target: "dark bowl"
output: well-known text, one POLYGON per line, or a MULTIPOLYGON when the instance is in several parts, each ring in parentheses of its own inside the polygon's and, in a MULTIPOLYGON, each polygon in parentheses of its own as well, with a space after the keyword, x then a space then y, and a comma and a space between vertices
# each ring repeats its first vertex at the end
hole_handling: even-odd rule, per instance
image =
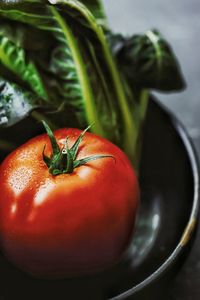
MULTIPOLYGON (((57 281, 52 281, 35 279, 18 270, 7 262, 3 256, 0 257, 1 282, 0 287, 0 299, 10 300, 17 299, 37 299, 98 300, 122 300, 133 299, 138 300, 163 299, 169 281, 180 268, 192 244, 197 223, 197 218, 199 207, 199 177, 197 157, 191 142, 184 128, 173 115, 155 101, 151 101, 149 107, 144 133, 144 139, 140 175, 140 182, 142 194, 142 200, 136 230, 127 257, 119 263, 106 271, 88 276, 57 281)), ((18 142, 26 140, 27 136, 22 134, 17 136, 18 142)), ((6 154, 1 153, 1 157, 6 154)), ((32 136, 33 131, 29 132, 32 136)))

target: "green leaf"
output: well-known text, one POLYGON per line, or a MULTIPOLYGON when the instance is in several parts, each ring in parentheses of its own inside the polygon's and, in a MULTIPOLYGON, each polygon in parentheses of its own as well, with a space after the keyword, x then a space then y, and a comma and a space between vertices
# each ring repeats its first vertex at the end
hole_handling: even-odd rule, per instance
MULTIPOLYGON (((28 24, 32 24, 33 26, 42 28, 48 30, 49 25, 49 21, 48 17, 44 17, 43 13, 39 12, 40 8, 44 7, 48 0, 44 1, 40 0, 2 0, 0 3, 0 15, 13 20, 24 22, 28 24), (40 18, 40 25, 38 25, 38 21, 40 18), (42 20, 42 25, 41 23, 42 20)), ((106 29, 108 27, 106 18, 104 10, 102 4, 101 0, 84 0, 80 2, 82 2, 94 16, 98 24, 102 26, 106 29)))
POLYGON ((107 26, 107 24, 104 11, 101 0, 82 0, 81 2, 89 9, 94 16, 97 21, 99 25, 106 26, 107 26))
POLYGON ((36 67, 32 61, 28 61, 24 49, 23 49, 15 44, 5 36, 1 31, 0 34, 0 64, 1 64, 10 71, 21 78, 24 82, 28 84, 31 90, 37 95, 45 99, 47 98, 46 92, 41 79, 39 75, 38 71, 36 67))
POLYGON ((84 107, 86 118, 88 123, 92 123, 96 122, 95 127, 96 130, 101 136, 103 133, 100 123, 96 120, 98 120, 98 116, 94 101, 94 97, 90 81, 88 77, 87 70, 87 62, 84 61, 82 54, 80 50, 80 46, 76 37, 73 33, 71 28, 59 12, 52 6, 50 9, 53 16, 56 21, 57 29, 57 37, 60 41, 64 43, 67 49, 69 46, 70 52, 66 53, 69 54, 69 63, 71 68, 72 76, 71 80, 75 79, 75 85, 73 83, 73 88, 74 94, 76 98, 78 91, 82 101, 84 102, 84 107), (76 88, 74 92, 74 87, 76 88))
MULTIPOLYGON (((55 42, 55 48, 48 51, 44 48, 45 53, 40 53, 40 55, 32 53, 32 56, 39 66, 40 65, 41 57, 44 57, 43 61, 47 62, 43 69, 45 69, 45 76, 42 77, 47 87, 51 92, 50 94, 51 102, 60 101, 59 107, 62 107, 62 109, 71 112, 70 119, 76 119, 80 126, 84 128, 87 123, 95 123, 96 132, 103 135, 103 131, 101 127, 96 113, 95 100, 90 81, 87 74, 90 62, 86 61, 81 52, 85 52, 79 40, 74 34, 68 24, 60 13, 53 7, 44 6, 38 7, 40 1, 32 1, 31 10, 29 1, 16 1, 14 6, 10 0, 5 9, 2 9, 2 14, 13 20, 17 20, 30 26, 35 26, 45 33, 52 33, 52 38, 55 42), (45 55, 49 54, 49 63, 45 56, 45 55)), ((92 0, 89 4, 92 5, 92 0)), ((98 89, 101 93, 101 88, 98 89)))
POLYGON ((130 38, 124 38, 119 35, 113 36, 109 33, 108 38, 119 65, 121 66, 121 70, 131 85, 137 86, 140 88, 150 88, 165 91, 182 90, 185 86, 185 82, 182 75, 179 64, 170 46, 157 30, 148 31, 143 35, 135 35, 130 38))
MULTIPOLYGON (((131 155, 134 146, 135 126, 127 101, 120 76, 102 28, 97 23, 94 17, 84 5, 78 1, 66 0, 49 0, 49 3, 60 9, 59 11, 62 15, 71 17, 72 22, 75 21, 74 26, 79 33, 83 37, 87 36, 88 43, 92 50, 90 53, 93 57, 93 61, 98 63, 94 65, 99 69, 100 77, 99 75, 100 83, 106 73, 106 77, 107 85, 109 82, 109 98, 107 99, 109 107, 112 107, 115 112, 120 111, 121 129, 122 127, 121 138, 121 143, 127 154, 131 155)), ((86 104, 85 107, 90 109, 87 112, 87 117, 89 118, 94 115, 91 105, 86 104)), ((92 118, 91 123, 100 119, 102 116, 98 114, 98 110, 92 118)), ((95 122, 94 130, 98 133, 96 129, 97 124, 95 122)), ((111 129, 115 128, 112 123, 111 129)), ((90 74, 84 73, 87 77, 90 74)), ((92 108, 95 108, 94 104, 92 108)), ((105 132, 105 138, 107 132, 105 132)))
POLYGON ((6 18, 1 17, 0 22, 0 34, 7 37, 9 40, 17 46, 29 51, 29 53, 35 52, 37 53, 43 51, 44 53, 44 49, 48 50, 52 48, 54 41, 55 40, 52 41, 51 35, 46 32, 45 33, 41 30, 28 24, 21 22, 6 19, 6 18))
POLYGON ((22 23, 31 25, 33 28, 37 28, 48 31, 51 29, 52 19, 52 18, 47 15, 46 14, 46 8, 45 1, 39 0, 10 0, 6 1, 0 2, 0 15, 1 17, 15 21, 18 23, 20 22, 22 23))
POLYGON ((22 120, 23 119, 34 109, 41 106, 41 103, 39 98, 35 95, 23 89, 15 84, 13 84, 4 80, 4 79, 0 78, 0 127, 7 127, 12 125, 22 120))
MULTIPOLYGON (((49 110, 55 112, 49 117, 54 118, 58 126, 62 126, 65 124, 67 119, 71 126, 79 126, 86 123, 84 113, 75 112, 71 107, 70 101, 78 97, 78 102, 82 101, 82 94, 80 89, 76 72, 70 49, 68 47, 67 42, 63 36, 62 31, 50 11, 48 7, 43 4, 38 3, 39 1, 31 1, 31 7, 29 1, 17 1, 12 5, 12 1, 10 1, 0 12, 4 17, 3 23, 4 25, 4 31, 12 40, 14 42, 26 49, 31 46, 28 50, 29 55, 37 66, 37 68, 44 83, 45 87, 48 92, 48 96, 49 110), (9 22, 13 22, 18 30, 23 29, 23 38, 16 41, 15 31, 5 27, 9 22), (81 123, 79 119, 84 119, 84 122, 81 123), (24 26, 28 30, 24 31, 24 26), (7 16, 8 20, 5 19, 7 16)), ((9 79, 16 81, 16 79, 9 75, 9 79)), ((4 76, 8 75, 7 74, 4 69, 4 76)))

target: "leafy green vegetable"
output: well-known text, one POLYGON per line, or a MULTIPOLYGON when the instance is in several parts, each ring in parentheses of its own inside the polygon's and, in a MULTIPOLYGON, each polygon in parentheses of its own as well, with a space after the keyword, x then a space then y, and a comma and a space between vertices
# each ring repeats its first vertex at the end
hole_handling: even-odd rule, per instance
POLYGON ((86 0, 82 1, 68 0, 2 0, 0 4, 0 74, 4 83, 0 96, 1 113, 2 119, 0 126, 11 126, 31 113, 37 119, 46 118, 57 126, 71 126, 84 128, 93 123, 92 131, 108 139, 122 147, 134 164, 137 165, 140 149, 142 129, 148 105, 149 93, 149 88, 158 89, 166 91, 182 89, 185 84, 176 59, 170 47, 157 31, 149 31, 144 35, 136 35, 130 38, 125 38, 120 35, 115 35, 109 31, 101 2, 97 0, 86 0), (38 111, 38 106, 43 108, 42 117, 38 111), (19 112, 17 112, 15 101, 19 104, 19 112))
POLYGON ((108 36, 110 43, 119 65, 121 66, 121 70, 125 75, 128 81, 141 88, 150 88, 165 91, 181 90, 186 86, 176 58, 172 50, 167 42, 156 29, 152 31, 148 30, 144 35, 135 35, 130 38, 124 38, 120 35, 115 35, 109 34, 108 36))
POLYGON ((0 63, 5 66, 8 70, 12 72, 16 75, 18 76, 29 85, 32 90, 39 96, 45 99, 47 98, 47 95, 41 79, 38 72, 36 67, 33 62, 29 61, 27 64, 26 59, 26 58, 24 50, 18 46, 17 46, 4 35, 0 32, 0 63))
MULTIPOLYGON (((79 24, 82 35, 87 34, 90 44, 93 48, 93 52, 91 53, 95 56, 95 61, 100 62, 98 65, 100 71, 100 66, 104 67, 101 78, 106 74, 107 78, 109 78, 109 88, 112 94, 110 92, 110 98, 114 96, 114 100, 116 104, 119 108, 121 116, 120 117, 123 125, 121 137, 121 143, 126 152, 130 154, 133 152, 134 140, 135 125, 127 102, 125 93, 122 84, 119 73, 117 69, 104 34, 102 28, 98 26, 93 16, 82 4, 77 1, 53 0, 49 0, 50 4, 52 2, 62 9, 64 13, 69 14, 73 18, 78 17, 79 24)), ((95 122, 94 129, 98 134, 108 137, 108 131, 102 130, 97 131, 97 123, 99 118, 101 118, 97 111, 95 112, 94 100, 89 100, 91 95, 85 94, 84 101, 88 101, 85 106, 88 111, 86 111, 89 122, 95 122)), ((84 75, 80 77, 84 82, 88 77, 87 73, 84 75)), ((83 81, 82 83, 82 87, 85 87, 86 91, 88 92, 89 83, 86 87, 83 81)), ((78 47, 75 44, 76 52, 78 47)), ((112 105, 112 102, 109 103, 112 105)))
MULTIPOLYGON (((57 40, 58 47, 52 51, 53 57, 51 58, 50 65, 47 69, 59 80, 53 80, 48 78, 48 84, 52 83, 50 88, 56 91, 54 95, 64 97, 61 104, 64 107, 66 100, 67 103, 75 113, 80 124, 85 126, 83 121, 86 119, 88 123, 95 123, 94 128, 95 132, 109 138, 108 133, 115 134, 115 141, 119 135, 117 131, 117 119, 111 98, 117 97, 108 92, 111 88, 107 86, 104 77, 104 73, 110 73, 110 71, 102 59, 101 42, 102 38, 104 47, 103 51, 107 54, 106 59, 111 61, 112 65, 114 66, 108 47, 106 49, 106 41, 101 28, 96 24, 95 20, 85 7, 72 1, 67 1, 68 9, 65 10, 65 14, 61 15, 58 11, 53 8, 42 11, 42 15, 35 15, 32 13, 37 11, 35 7, 30 16, 30 14, 24 0, 23 2, 24 6, 19 13, 9 7, 8 12, 9 18, 17 19, 30 25, 34 24, 42 30, 46 30, 45 23, 48 16, 49 29, 57 40), (70 33, 71 29, 65 21, 67 15, 73 16, 78 15, 81 28, 81 35, 84 27, 89 38, 96 39, 97 44, 93 50, 89 42, 83 42, 81 36, 76 39, 76 33, 70 33), (93 69, 94 64, 97 71, 92 78, 92 87, 88 79, 89 72, 93 69), (99 61, 95 56, 96 48, 98 54, 102 61, 100 65, 105 66, 105 70, 101 70, 99 61), (104 119, 103 123, 104 130, 100 125, 98 114, 104 119), (57 60, 57 66, 62 64, 65 68, 58 68, 54 66, 57 60), (93 61, 83 59, 89 55, 93 61), (80 47, 84 53, 84 55, 80 55, 80 47), (100 108, 97 115, 96 104, 100 108), (57 57, 60 52, 59 58, 55 59, 55 52, 57 57), (68 44, 70 41, 70 50, 68 50, 68 44), (92 90, 95 89, 95 96, 92 90), (103 109, 103 114, 99 111, 103 109), (84 50, 82 44, 85 44, 84 50), (106 117, 107 110, 109 113, 106 117), (88 33, 89 27, 91 31, 88 33)), ((5 9, 4 14, 5 17, 5 9)))
MULTIPOLYGON (((76 67, 73 60, 71 51, 68 46, 68 41, 58 21, 58 16, 54 16, 48 6, 37 7, 39 5, 33 6, 31 13, 27 1, 23 1, 23 7, 17 6, 16 5, 14 11, 12 6, 6 6, 8 10, 3 10, 4 16, 8 13, 9 19, 18 20, 20 26, 23 24, 29 25, 30 32, 32 32, 32 26, 35 31, 35 27, 39 30, 41 37, 43 36, 45 40, 46 35, 49 35, 49 40, 53 40, 55 45, 54 48, 51 44, 47 43, 45 47, 39 51, 29 51, 29 52, 34 60, 40 68, 40 72, 47 88, 51 93, 49 93, 49 110, 61 113, 66 110, 64 119, 71 120, 76 118, 80 125, 85 126, 86 123, 85 118, 85 114, 80 104, 82 100, 82 91, 77 74, 76 67), (73 107, 74 104, 75 110, 73 107)), ((59 19, 62 19, 61 15, 59 19)), ((58 124, 58 126, 62 124, 58 124)))

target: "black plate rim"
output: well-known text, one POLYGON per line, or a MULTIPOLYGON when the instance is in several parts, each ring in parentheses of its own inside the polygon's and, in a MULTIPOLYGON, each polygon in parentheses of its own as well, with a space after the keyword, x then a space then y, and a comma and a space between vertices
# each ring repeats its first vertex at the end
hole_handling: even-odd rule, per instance
POLYGON ((193 175, 193 181, 194 191, 192 208, 191 210, 189 219, 181 237, 177 245, 174 250, 161 266, 149 276, 141 282, 128 290, 116 296, 109 299, 110 300, 125 300, 129 297, 135 294, 151 285, 167 272, 173 264, 181 255, 189 243, 192 238, 197 224, 200 204, 200 180, 199 176, 200 172, 198 157, 194 146, 192 141, 187 132, 185 127, 171 111, 162 104, 154 100, 153 99, 154 104, 160 108, 164 114, 168 115, 172 125, 177 134, 181 139, 189 160, 191 166, 191 170, 193 175))

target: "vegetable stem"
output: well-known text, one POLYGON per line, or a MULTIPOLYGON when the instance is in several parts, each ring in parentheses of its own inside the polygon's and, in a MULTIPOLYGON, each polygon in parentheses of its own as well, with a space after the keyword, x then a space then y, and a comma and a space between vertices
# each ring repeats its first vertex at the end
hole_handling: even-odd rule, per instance
POLYGON ((146 89, 142 89, 144 90, 141 90, 139 98, 139 122, 137 130, 137 134, 136 141, 135 150, 133 156, 134 154, 134 166, 137 173, 138 174, 139 174, 139 170, 141 154, 141 150, 143 142, 143 132, 144 124, 146 116, 149 100, 149 91, 146 89))
POLYGON ((141 92, 140 99, 140 105, 139 103, 140 109, 139 107, 140 113, 140 117, 141 123, 143 123, 145 119, 148 105, 149 99, 149 91, 147 89, 143 89, 141 92))

